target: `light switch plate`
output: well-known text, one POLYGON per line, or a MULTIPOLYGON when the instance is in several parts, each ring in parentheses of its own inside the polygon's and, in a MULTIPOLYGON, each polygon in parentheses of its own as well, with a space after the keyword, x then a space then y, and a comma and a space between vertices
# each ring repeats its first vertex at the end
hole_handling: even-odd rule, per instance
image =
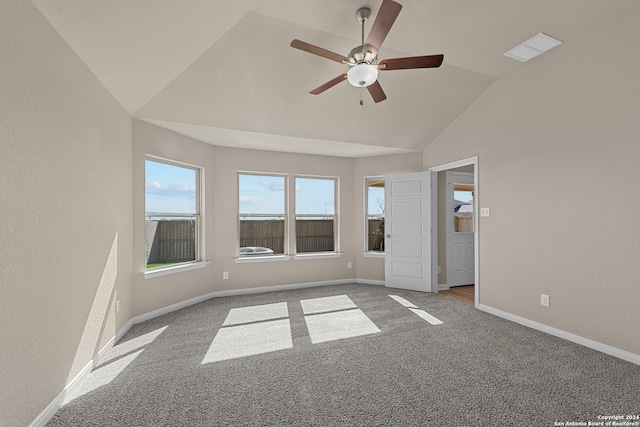
POLYGON ((484 207, 480 209, 480 215, 483 217, 489 217, 490 215, 490 208, 488 207, 484 207))

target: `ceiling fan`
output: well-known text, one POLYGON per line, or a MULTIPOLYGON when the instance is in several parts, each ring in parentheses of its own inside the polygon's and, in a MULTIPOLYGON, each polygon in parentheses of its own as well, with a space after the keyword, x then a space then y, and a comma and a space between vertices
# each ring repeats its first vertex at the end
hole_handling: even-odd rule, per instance
POLYGON ((400 4, 392 0, 384 0, 366 40, 364 38, 364 24, 370 15, 370 9, 364 6, 356 11, 356 18, 362 25, 361 34, 362 44, 352 49, 347 57, 308 43, 295 39, 290 43, 291 47, 347 65, 350 69, 345 73, 310 91, 311 94, 317 95, 345 80, 349 81, 355 87, 366 87, 376 103, 385 100, 386 96, 378 81, 378 71, 425 68, 437 68, 442 64, 444 56, 440 55, 419 56, 400 58, 383 59, 379 61, 377 56, 380 48, 402 8, 400 4))

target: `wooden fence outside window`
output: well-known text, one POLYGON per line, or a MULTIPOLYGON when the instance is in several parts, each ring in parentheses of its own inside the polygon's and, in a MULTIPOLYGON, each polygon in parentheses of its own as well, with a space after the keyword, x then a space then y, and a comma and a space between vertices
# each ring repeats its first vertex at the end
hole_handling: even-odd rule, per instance
MULTIPOLYGON (((147 264, 181 262, 195 260, 196 253, 195 240, 195 220, 147 220, 146 233, 146 246, 147 264)), ((284 254, 284 220, 240 220, 240 247, 255 246, 270 248, 277 254, 284 254)), ((334 224, 332 219, 296 220, 296 239, 297 253, 327 252, 335 250, 334 224)), ((379 250, 383 249, 384 236, 375 230, 381 230, 383 220, 377 219, 371 219, 368 225, 368 234, 369 250, 379 250)))

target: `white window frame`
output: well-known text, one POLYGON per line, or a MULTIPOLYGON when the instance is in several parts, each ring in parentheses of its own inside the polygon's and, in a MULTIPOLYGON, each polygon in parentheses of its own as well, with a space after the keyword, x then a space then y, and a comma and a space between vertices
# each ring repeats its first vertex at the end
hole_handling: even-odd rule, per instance
POLYGON ((258 262, 282 260, 289 260, 289 231, 288 199, 289 179, 289 174, 279 173, 248 171, 236 171, 237 221, 236 256, 235 262, 258 262), (269 214, 265 213, 257 214, 244 213, 240 212, 240 175, 247 175, 284 178, 284 214, 269 214), (246 217, 263 218, 282 217, 284 221, 283 254, 251 255, 253 256, 240 255, 240 241, 241 219, 246 217))
POLYGON ((293 215, 294 227, 298 217, 304 218, 331 217, 333 220, 334 246, 333 251, 311 252, 298 252, 297 247, 297 233, 293 242, 295 254, 294 259, 317 258, 337 257, 341 255, 340 250, 340 226, 339 222, 340 216, 340 178, 335 176, 301 175, 294 175, 293 186, 293 196, 294 200, 293 207, 294 211, 293 215), (295 201, 298 192, 296 182, 297 178, 303 179, 334 180, 334 214, 321 213, 313 214, 298 214, 295 209, 296 205, 295 201))
MULTIPOLYGON (((146 248, 143 259, 145 260, 144 271, 144 277, 149 278, 161 276, 205 267, 209 263, 203 260, 204 256, 204 234, 203 215, 204 205, 203 201, 204 197, 203 193, 204 171, 203 167, 147 154, 144 159, 146 164, 147 160, 172 166, 194 170, 196 174, 195 183, 196 187, 195 191, 196 199, 196 213, 178 213, 150 212, 146 211, 146 193, 144 203, 145 209, 144 218, 155 217, 192 218, 195 220, 195 238, 194 247, 195 253, 194 260, 177 263, 162 267, 147 269, 146 248)), ((146 166, 144 169, 144 180, 146 185, 146 166)))
POLYGON ((385 178, 382 174, 375 176, 365 176, 364 180, 364 248, 363 255, 370 257, 384 257, 385 251, 374 251, 369 249, 369 219, 374 216, 377 219, 384 219, 384 213, 380 214, 369 214, 369 182, 374 181, 383 181, 384 183, 385 178))

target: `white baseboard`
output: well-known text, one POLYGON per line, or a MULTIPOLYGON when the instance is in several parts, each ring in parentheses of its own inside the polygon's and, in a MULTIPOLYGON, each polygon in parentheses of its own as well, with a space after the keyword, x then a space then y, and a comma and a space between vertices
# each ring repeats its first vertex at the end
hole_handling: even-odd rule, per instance
MULTIPOLYGON (((103 362, 106 354, 126 333, 133 325, 180 309, 212 298, 229 296, 271 292, 276 291, 298 289, 331 285, 349 284, 354 283, 354 279, 342 279, 339 280, 272 286, 212 292, 204 295, 187 300, 131 318, 102 348, 96 355, 65 387, 43 411, 38 416, 30 425, 30 427, 41 427, 45 425, 62 405, 67 397, 86 379, 94 368, 103 362)), ((371 280, 362 283, 374 284, 371 280)))
MULTIPOLYGON (((133 325, 212 298, 219 297, 260 293, 332 285, 337 285, 354 283, 353 279, 338 280, 252 288, 213 292, 140 315, 130 319, 96 355, 65 387, 54 399, 38 416, 30 425, 30 427, 41 427, 45 425, 62 405, 69 394, 85 380, 94 368, 102 362, 107 351, 111 349, 125 334, 133 325)), ((494 315, 567 340, 602 352, 635 364, 640 365, 640 355, 635 354, 567 332, 481 304, 477 304, 476 308, 494 315)), ((384 281, 365 279, 355 279, 355 283, 384 286, 384 281)))
POLYGON ((118 331, 114 337, 114 341, 113 345, 114 345, 119 342, 119 341, 131 327, 135 324, 133 320, 134 319, 129 319, 129 321, 118 331))
POLYGON ((476 308, 483 311, 514 322, 558 337, 610 355, 635 364, 640 366, 640 355, 636 354, 605 344, 562 330, 528 319, 488 306, 479 303, 476 308))
POLYGON ((45 425, 49 421, 64 402, 67 396, 87 378, 95 365, 92 359, 66 386, 53 400, 36 418, 30 425, 30 427, 40 427, 45 425))
POLYGON ((181 302, 137 316, 131 319, 134 325, 151 319, 213 298, 220 297, 243 295, 288 290, 298 289, 331 285, 337 285, 354 283, 354 279, 342 279, 337 280, 284 285, 280 285, 252 288, 239 289, 213 292, 181 302))
POLYGON ((360 278, 356 278, 354 283, 361 284, 367 284, 372 285, 385 286, 385 281, 383 280, 377 280, 360 278))
POLYGON ((438 287, 438 291, 449 290, 450 288, 451 287, 447 284, 439 284, 438 287))
POLYGON ((80 371, 36 418, 30 425, 30 427, 42 427, 51 419, 56 412, 64 403, 67 397, 79 386, 83 383, 93 370, 97 366, 103 362, 106 354, 131 327, 134 323, 130 319, 120 330, 117 334, 108 341, 98 352, 94 358, 86 364, 84 368, 80 371))
MULTIPOLYGON (((48 422, 62 405, 67 397, 87 378, 94 368, 103 362, 106 354, 126 333, 134 325, 180 309, 205 301, 212 298, 221 297, 262 293, 277 291, 298 289, 331 285, 337 285, 354 283, 354 279, 343 279, 339 280, 282 285, 211 292, 207 294, 184 301, 131 318, 107 343, 85 367, 79 372, 38 416, 30 425, 30 427, 42 427, 48 422)), ((374 281, 363 279, 355 283, 378 284, 384 285, 384 281, 374 281)))
POLYGON ((105 357, 108 351, 114 346, 116 341, 116 337, 114 336, 110 338, 110 339, 98 352, 95 356, 93 360, 94 362, 93 366, 94 368, 99 365, 105 361, 105 357))

